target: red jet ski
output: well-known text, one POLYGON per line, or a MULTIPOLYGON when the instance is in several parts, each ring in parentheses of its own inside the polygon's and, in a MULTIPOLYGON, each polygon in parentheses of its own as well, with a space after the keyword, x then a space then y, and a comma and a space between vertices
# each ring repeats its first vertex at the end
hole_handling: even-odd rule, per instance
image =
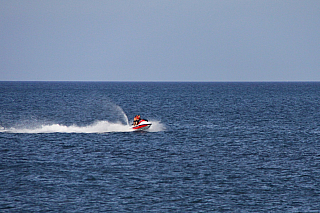
POLYGON ((139 120, 137 125, 133 125, 132 128, 133 131, 144 131, 148 129, 149 129, 152 124, 153 123, 147 122, 149 121, 145 119, 141 119, 139 120))

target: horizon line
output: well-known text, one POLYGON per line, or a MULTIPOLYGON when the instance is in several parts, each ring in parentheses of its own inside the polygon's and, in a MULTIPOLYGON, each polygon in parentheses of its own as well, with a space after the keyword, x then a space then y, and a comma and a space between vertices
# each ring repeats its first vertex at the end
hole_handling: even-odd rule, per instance
POLYGON ((296 80, 286 80, 288 81, 281 80, 261 81, 175 81, 171 80, 167 81, 138 81, 132 80, 134 81, 118 80, 103 81, 101 80, 0 80, 0 82, 80 82, 89 82, 95 82, 99 83, 108 82, 113 83, 111 82, 118 83, 319 83, 320 81, 314 80, 315 81, 303 80, 300 81, 296 80))

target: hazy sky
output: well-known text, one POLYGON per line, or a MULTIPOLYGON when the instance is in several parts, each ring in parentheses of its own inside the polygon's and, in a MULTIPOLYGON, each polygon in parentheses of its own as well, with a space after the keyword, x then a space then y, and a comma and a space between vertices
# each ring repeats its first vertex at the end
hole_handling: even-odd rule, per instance
POLYGON ((158 0, 112 0, 108 1, 76 0, 0 0, 0 80, 93 81, 320 81, 320 0, 315 0, 206 0, 158 0))

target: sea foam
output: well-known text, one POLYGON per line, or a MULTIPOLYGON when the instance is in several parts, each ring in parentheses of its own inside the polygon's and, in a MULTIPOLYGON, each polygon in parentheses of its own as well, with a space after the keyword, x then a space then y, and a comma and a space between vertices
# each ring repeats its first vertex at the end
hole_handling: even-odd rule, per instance
MULTIPOLYGON (((17 127, 3 128, 5 127, 0 128, 0 132, 17 133, 97 133, 120 132, 129 132, 133 131, 130 125, 125 125, 119 122, 118 123, 114 123, 107 121, 98 121, 90 125, 85 126, 81 126, 73 125, 68 126, 60 124, 41 125, 37 127, 21 127, 15 128, 17 127)), ((158 121, 152 121, 152 125, 148 131, 151 132, 157 132, 165 130, 165 128, 163 124, 162 124, 158 121)))

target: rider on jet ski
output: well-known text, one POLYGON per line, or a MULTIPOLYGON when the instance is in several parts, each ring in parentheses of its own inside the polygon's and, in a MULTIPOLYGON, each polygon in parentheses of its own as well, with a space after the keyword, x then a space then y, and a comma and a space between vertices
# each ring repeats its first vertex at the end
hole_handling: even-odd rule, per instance
POLYGON ((140 120, 141 120, 141 116, 140 115, 136 115, 134 118, 133 123, 134 126, 138 125, 140 120))
POLYGON ((149 121, 146 119, 141 119, 141 116, 140 115, 136 115, 134 118, 133 123, 134 126, 137 126, 140 122, 141 121, 149 121))
POLYGON ((134 131, 144 131, 148 129, 149 129, 152 124, 146 119, 142 119, 139 114, 134 117, 133 123, 133 127, 131 129, 134 131))

